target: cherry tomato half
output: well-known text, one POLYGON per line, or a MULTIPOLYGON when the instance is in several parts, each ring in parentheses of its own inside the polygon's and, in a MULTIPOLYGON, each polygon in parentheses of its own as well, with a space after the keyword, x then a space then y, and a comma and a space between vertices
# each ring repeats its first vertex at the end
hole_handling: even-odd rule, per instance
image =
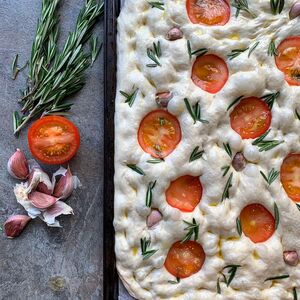
POLYGON ((186 278, 200 271, 204 263, 206 255, 202 247, 199 243, 192 241, 187 241, 182 243, 178 241, 172 245, 169 251, 164 265, 168 272, 177 278, 186 278))
POLYGON ((209 54, 198 57, 195 62, 192 69, 192 79, 195 84, 205 91, 214 94, 221 90, 227 81, 228 79, 229 73, 227 65, 223 59, 215 55, 211 54, 209 54))
POLYGON ((255 204, 251 204, 247 206, 241 211, 240 215, 240 219, 243 233, 253 242, 256 243, 264 242, 272 236, 275 231, 275 220, 272 214, 262 205, 257 203, 255 204))
POLYGON ((188 15, 192 23, 196 24, 211 25, 209 26, 218 25, 225 25, 229 21, 230 17, 230 8, 228 3, 224 0, 187 0, 186 5, 188 15))
POLYGON ((281 42, 277 49, 278 54, 275 58, 275 61, 278 68, 281 71, 285 74, 285 78, 289 85, 293 85, 300 86, 300 36, 292 36, 287 38, 281 42))
POLYGON ((172 152, 173 152, 181 140, 181 130, 180 125, 176 117, 164 110, 155 110, 146 115, 140 124, 138 132, 138 140, 141 147, 144 151, 148 153, 152 156, 156 158, 163 158, 167 156, 172 152))
POLYGON ((30 150, 33 156, 38 160, 46 164, 62 164, 70 160, 76 154, 80 144, 80 135, 78 129, 72 122, 65 118, 60 116, 46 116, 33 123, 28 133, 28 141, 30 150))
POLYGON ((255 97, 250 97, 248 98, 242 99, 238 105, 236 105, 230 115, 230 120, 232 129, 238 133, 243 139, 256 138, 260 136, 268 130, 270 126, 271 122, 272 114, 270 109, 268 105, 262 99, 255 97))

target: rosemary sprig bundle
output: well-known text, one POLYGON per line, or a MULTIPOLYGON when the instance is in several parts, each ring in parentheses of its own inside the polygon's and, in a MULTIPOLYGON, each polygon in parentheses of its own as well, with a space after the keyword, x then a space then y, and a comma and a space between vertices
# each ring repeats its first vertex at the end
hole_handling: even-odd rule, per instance
POLYGON ((191 240, 191 239, 194 234, 194 241, 197 241, 199 233, 199 224, 197 224, 195 219, 193 217, 192 224, 191 222, 183 221, 186 225, 189 225, 183 230, 187 231, 187 233, 184 238, 181 242, 182 243, 186 242, 187 241, 191 240))
POLYGON ((14 128, 15 135, 32 119, 43 115, 60 114, 64 114, 71 109, 72 104, 68 103, 63 103, 66 97, 77 92, 82 89, 85 83, 85 71, 90 66, 93 56, 95 59, 95 53, 84 53, 83 48, 84 44, 90 39, 93 27, 96 23, 99 16, 103 14, 104 8, 103 3, 99 4, 97 0, 87 0, 77 19, 76 27, 74 32, 70 33, 62 51, 60 53, 57 48, 57 42, 59 29, 58 26, 59 20, 57 11, 60 0, 43 0, 41 17, 37 27, 36 36, 32 48, 31 57, 29 63, 28 86, 24 92, 24 96, 19 101, 23 106, 21 110, 22 117, 16 111, 13 115, 15 128, 14 128))
POLYGON ((249 8, 248 1, 246 0, 233 0, 232 6, 236 8, 236 12, 235 16, 238 17, 240 12, 240 11, 244 11, 248 13, 252 18, 256 18, 256 15, 252 12, 251 12, 249 8))
POLYGON ((267 131, 258 138, 256 139, 252 142, 252 145, 260 147, 259 148, 259 152, 267 151, 272 149, 284 142, 285 141, 273 140, 267 140, 266 142, 265 137, 269 134, 270 130, 270 129, 267 131))
POLYGON ((279 175, 279 171, 276 171, 273 167, 270 172, 266 176, 261 170, 260 173, 264 179, 268 184, 269 186, 276 180, 279 175))
POLYGON ((270 0, 270 4, 271 10, 274 15, 276 14, 280 14, 281 13, 283 9, 285 4, 285 0, 270 0))
POLYGON ((149 258, 153 255, 159 250, 157 249, 148 250, 148 246, 149 247, 151 243, 150 239, 144 238, 143 237, 140 241, 142 254, 143 258, 143 260, 145 260, 149 258))
POLYGON ((201 118, 201 108, 198 102, 194 105, 192 106, 187 98, 185 98, 184 101, 187 109, 189 113, 193 119, 194 120, 194 124, 198 121, 205 124, 209 123, 208 121, 201 118))

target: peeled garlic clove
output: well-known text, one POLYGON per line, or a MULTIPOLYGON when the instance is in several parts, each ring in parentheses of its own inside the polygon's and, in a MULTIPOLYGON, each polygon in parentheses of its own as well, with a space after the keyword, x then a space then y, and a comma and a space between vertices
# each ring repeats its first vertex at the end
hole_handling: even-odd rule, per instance
POLYGON ((49 208, 44 212, 43 213, 43 218, 44 222, 46 222, 48 226, 55 227, 60 227, 60 225, 56 218, 57 217, 61 215, 66 215, 73 214, 73 209, 63 201, 57 201, 54 205, 49 208))
POLYGON ((244 153, 238 152, 234 157, 232 161, 232 165, 235 170, 239 172, 240 171, 241 171, 245 168, 247 163, 245 158, 243 154, 244 153))
POLYGON ((290 10, 289 15, 289 16, 291 20, 294 19, 300 15, 300 2, 297 2, 293 4, 290 10))
POLYGON ((150 214, 147 218, 147 222, 146 220, 147 225, 149 228, 152 227, 158 223, 162 220, 162 216, 160 212, 158 210, 154 209, 153 209, 150 214))
POLYGON ((155 99, 157 104, 161 107, 167 107, 169 102, 172 98, 173 96, 172 92, 168 91, 167 92, 163 92, 159 93, 156 94, 156 98, 155 99))
POLYGON ((168 33, 167 34, 166 38, 171 41, 177 40, 182 38, 183 37, 183 33, 182 32, 179 28, 175 27, 171 29, 170 29, 168 33))
POLYGON ((296 251, 284 251, 283 254, 283 258, 285 263, 291 266, 296 266, 298 263, 299 259, 298 255, 296 251))
POLYGON ((53 185, 47 173, 45 173, 39 166, 35 166, 30 170, 28 192, 29 194, 32 190, 36 190, 42 193, 46 194, 51 195, 53 190, 53 185))
POLYGON ((16 216, 11 216, 4 224, 4 229, 6 234, 8 238, 13 238, 19 236, 22 232, 28 223, 31 219, 31 218, 25 215, 14 215, 16 216))
POLYGON ((7 169, 10 175, 15 178, 18 179, 23 180, 27 179, 27 178, 29 174, 29 169, 28 162, 23 152, 19 149, 16 150, 16 151, 10 158, 7 165, 7 169))
POLYGON ((40 192, 34 191, 35 192, 31 192, 28 196, 29 201, 31 201, 32 205, 37 208, 41 209, 45 209, 55 204, 59 199, 54 197, 50 195, 45 194, 40 192))
POLYGON ((53 195, 58 198, 63 199, 67 199, 71 195, 74 190, 75 189, 81 186, 81 184, 77 176, 73 176, 69 167, 68 168, 67 170, 61 167, 53 176, 53 181, 55 182, 57 176, 62 175, 58 182, 55 185, 53 195))

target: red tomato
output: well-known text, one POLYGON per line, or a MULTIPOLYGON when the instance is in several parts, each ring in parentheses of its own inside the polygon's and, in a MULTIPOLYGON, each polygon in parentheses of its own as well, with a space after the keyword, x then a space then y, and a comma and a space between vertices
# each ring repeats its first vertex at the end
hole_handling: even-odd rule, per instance
POLYGON ((289 154, 283 161, 280 172, 281 180, 283 187, 289 198, 296 202, 300 202, 300 154, 296 153, 292 153, 294 154, 289 154))
POLYGON ((202 247, 199 243, 192 241, 187 241, 182 243, 181 242, 177 242, 173 244, 169 251, 166 259, 164 265, 168 272, 177 278, 185 278, 190 276, 200 271, 204 263, 206 255, 202 247))
POLYGON ((228 3, 224 0, 187 0, 186 5, 188 15, 192 23, 196 24, 211 25, 209 26, 218 25, 225 25, 229 21, 230 17, 230 8, 228 3))
POLYGON ((293 85, 300 86, 300 36, 292 36, 287 38, 281 42, 277 49, 278 54, 275 58, 275 61, 278 68, 280 70, 285 74, 285 78, 289 85, 293 85))
POLYGON ((192 71, 192 79, 195 84, 205 91, 214 94, 221 90, 227 81, 229 74, 227 65, 223 59, 217 56, 212 54, 207 54, 209 55, 204 55, 197 58, 193 66, 192 71))
POLYGON ((192 212, 199 203, 201 199, 202 195, 202 186, 199 177, 194 177, 189 175, 185 175, 176 179, 176 180, 172 182, 166 192, 166 199, 169 205, 178 209, 184 212, 192 212))
POLYGON ((60 116, 46 116, 33 123, 28 133, 28 140, 30 151, 35 158, 46 164, 62 164, 68 161, 76 154, 80 144, 80 135, 78 129, 72 122, 65 118, 60 116))
POLYGON ((236 105, 230 115, 230 120, 232 129, 238 133, 243 139, 256 138, 260 136, 268 130, 270 126, 271 122, 272 114, 270 109, 268 105, 262 99, 255 97, 250 97, 248 98, 242 99, 238 105, 236 105))
POLYGON ((180 125, 176 117, 164 110, 155 110, 146 115, 140 124, 138 132, 138 140, 141 147, 144 151, 148 153, 152 156, 156 158, 163 158, 169 155, 174 150, 181 140, 181 130, 180 125))
POLYGON ((267 240, 272 236, 275 231, 275 220, 273 216, 263 205, 259 204, 251 204, 242 209, 240 215, 240 219, 242 227, 243 233, 255 243, 265 242, 267 240))

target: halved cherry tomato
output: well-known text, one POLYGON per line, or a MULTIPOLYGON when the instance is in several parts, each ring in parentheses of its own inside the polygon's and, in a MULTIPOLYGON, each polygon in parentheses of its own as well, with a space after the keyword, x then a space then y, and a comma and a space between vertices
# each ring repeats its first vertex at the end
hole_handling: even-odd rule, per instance
POLYGON ((29 130, 28 135, 28 140, 30 151, 35 158, 46 164, 62 164, 70 160, 76 153, 80 145, 80 137, 78 129, 72 122, 65 118, 60 116, 46 116, 36 121, 29 130))
POLYGON ((270 126, 271 122, 272 114, 270 109, 266 102, 259 98, 255 97, 250 97, 241 100, 239 104, 234 108, 230 115, 230 120, 232 129, 238 133, 243 139, 256 138, 260 136, 268 130, 270 126))
POLYGON ((278 54, 275 58, 275 61, 278 68, 280 70, 285 74, 285 78, 289 85, 293 85, 300 86, 300 36, 292 36, 287 38, 281 42, 277 49, 278 54))
POLYGON ((140 145, 144 151, 148 153, 152 156, 156 158, 163 158, 167 156, 174 151, 181 139, 181 130, 180 125, 176 117, 164 110, 155 110, 146 115, 142 121, 139 127, 138 134, 138 140, 140 145))
POLYGON ((209 26, 216 25, 225 25, 229 21, 230 17, 230 9, 229 5, 226 0, 187 0, 186 5, 188 15, 192 23, 196 24, 211 25, 209 26))
POLYGON ((283 187, 289 198, 296 202, 300 202, 300 154, 296 153, 292 153, 294 154, 289 154, 283 161, 280 172, 281 180, 283 187))
POLYGON ((214 94, 221 90, 227 81, 229 74, 227 65, 223 59, 215 55, 211 54, 209 54, 198 57, 195 62, 192 69, 192 79, 195 84, 205 91, 214 94))
POLYGON ((187 241, 182 243, 178 241, 172 245, 169 251, 166 259, 164 265, 168 272, 177 278, 186 278, 200 271, 204 263, 206 255, 202 247, 199 243, 192 241, 187 241))
POLYGON ((251 204, 247 206, 241 211, 240 215, 240 219, 243 231, 246 236, 251 239, 252 242, 257 243, 264 242, 272 236, 275 231, 275 220, 273 216, 263 205, 257 203, 255 204, 251 204))
POLYGON ((199 203, 201 199, 202 195, 202 186, 199 177, 195 177, 188 175, 180 177, 171 183, 166 192, 166 200, 168 204, 184 212, 192 212, 199 203))

